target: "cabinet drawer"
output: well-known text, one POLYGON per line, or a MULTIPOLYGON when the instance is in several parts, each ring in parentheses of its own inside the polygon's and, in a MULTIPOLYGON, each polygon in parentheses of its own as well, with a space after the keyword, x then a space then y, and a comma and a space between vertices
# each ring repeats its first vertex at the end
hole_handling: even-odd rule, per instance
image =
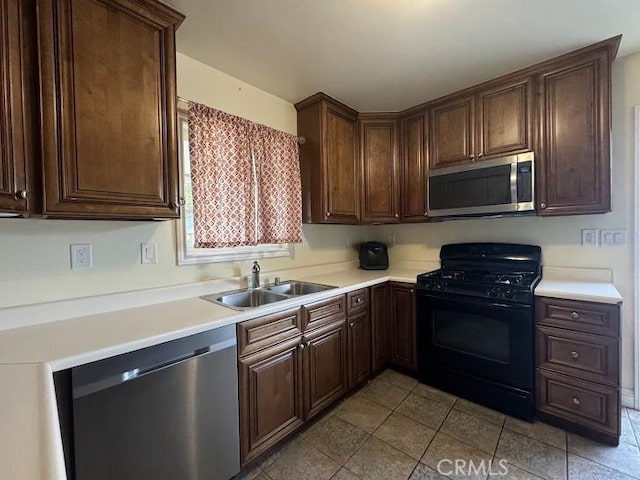
POLYGON ((620 430, 620 398, 618 389, 580 380, 542 369, 538 369, 538 410, 543 412, 591 429, 619 436, 620 430))
POLYGON ((345 319, 345 304, 346 295, 341 296, 330 299, 305 306, 304 308, 303 331, 311 330, 330 323, 345 319))
POLYGON ((587 380, 608 384, 615 387, 619 386, 619 340, 615 338, 569 331, 552 327, 540 326, 537 330, 538 356, 538 366, 561 373, 566 373, 587 380))
POLYGON ((347 313, 349 314, 357 312, 364 310, 368 307, 369 293, 367 288, 347 293, 347 313))
POLYGON ((615 337, 619 337, 619 306, 615 305, 540 297, 536 300, 537 324, 560 327, 580 332, 597 334, 615 337))
POLYGON ((239 323, 237 327, 238 355, 242 356, 276 344, 282 341, 301 335, 301 321, 300 308, 266 316, 239 323))

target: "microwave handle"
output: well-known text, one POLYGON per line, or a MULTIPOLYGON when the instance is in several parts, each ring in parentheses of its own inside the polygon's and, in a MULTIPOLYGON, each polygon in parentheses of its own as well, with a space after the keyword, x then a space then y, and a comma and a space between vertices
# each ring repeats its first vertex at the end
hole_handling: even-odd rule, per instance
POLYGON ((510 179, 511 201, 512 204, 518 204, 518 191, 517 187, 518 183, 518 162, 516 157, 511 163, 510 179))

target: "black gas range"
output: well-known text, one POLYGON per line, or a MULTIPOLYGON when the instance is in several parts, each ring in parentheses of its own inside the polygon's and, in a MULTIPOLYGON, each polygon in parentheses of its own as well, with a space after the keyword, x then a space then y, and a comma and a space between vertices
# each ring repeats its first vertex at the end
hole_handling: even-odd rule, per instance
POLYGON ((496 243, 445 244, 440 251, 441 269, 418 276, 416 289, 419 374, 422 380, 437 387, 520 418, 532 419, 535 413, 534 384, 535 363, 534 358, 535 342, 534 289, 541 277, 541 250, 538 246, 496 243))
POLYGON ((417 279, 417 289, 433 293, 456 294, 491 299, 499 299, 510 302, 534 303, 533 289, 541 279, 540 248, 535 246, 492 243, 475 243, 443 245, 440 254, 442 269, 419 275, 417 279))

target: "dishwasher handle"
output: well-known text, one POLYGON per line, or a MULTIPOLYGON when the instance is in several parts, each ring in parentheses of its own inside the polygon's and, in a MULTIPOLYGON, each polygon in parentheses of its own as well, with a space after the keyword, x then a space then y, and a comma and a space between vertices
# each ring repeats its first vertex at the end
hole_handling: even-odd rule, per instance
POLYGON ((120 383, 128 381, 171 367, 200 356, 222 350, 236 345, 236 339, 231 339, 229 340, 225 340, 209 346, 198 349, 190 354, 148 367, 144 368, 137 368, 121 373, 122 380, 120 383))

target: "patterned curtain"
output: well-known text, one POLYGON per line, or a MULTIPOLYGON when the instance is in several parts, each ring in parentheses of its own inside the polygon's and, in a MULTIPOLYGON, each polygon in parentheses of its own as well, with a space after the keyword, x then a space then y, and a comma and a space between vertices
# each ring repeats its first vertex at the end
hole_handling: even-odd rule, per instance
POLYGON ((255 216, 255 182, 249 135, 252 122, 196 103, 189 102, 188 124, 189 130, 189 148, 191 167, 195 247, 202 248, 231 247, 256 244, 255 216))
POLYGON ((292 135, 189 101, 189 145, 191 164, 191 178, 193 195, 195 248, 230 247, 263 244, 302 242, 301 220, 302 216, 300 171, 297 138, 292 135))
POLYGON ((302 243, 301 219, 302 215, 301 183, 298 144, 297 137, 262 125, 258 125, 254 137, 254 156, 256 163, 258 186, 258 212, 257 225, 258 243, 264 244, 287 243, 302 243))

